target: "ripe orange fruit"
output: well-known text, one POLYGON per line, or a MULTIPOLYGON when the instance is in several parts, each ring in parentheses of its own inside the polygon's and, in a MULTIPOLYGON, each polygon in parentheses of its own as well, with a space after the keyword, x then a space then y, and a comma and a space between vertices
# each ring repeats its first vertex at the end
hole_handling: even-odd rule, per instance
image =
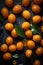
POLYGON ((43 34, 43 24, 41 27, 41 31, 43 34))
POLYGON ((4 18, 7 18, 9 13, 7 8, 2 8, 1 13, 4 18))
POLYGON ((42 41, 41 40, 41 36, 39 35, 34 35, 33 37, 33 41, 38 42, 42 41))
POLYGON ((6 39, 6 43, 9 45, 11 45, 13 42, 13 38, 10 36, 9 35, 6 39))
POLYGON ((23 40, 23 45, 26 46, 27 46, 27 40, 23 40))
POLYGON ((42 17, 42 23, 43 21, 43 15, 42 17))
POLYGON ((30 58, 32 54, 32 50, 27 49, 25 53, 26 57, 29 58, 30 58))
POLYGON ((37 24, 41 22, 41 16, 37 15, 33 16, 32 19, 33 23, 37 24))
POLYGON ((30 49, 34 49, 35 47, 35 42, 31 40, 28 40, 27 43, 27 47, 30 49))
POLYGON ((31 30, 27 30, 25 33, 26 37, 28 38, 32 38, 33 35, 31 30))
POLYGON ((30 27, 30 23, 28 22, 23 22, 22 25, 22 29, 24 30, 28 30, 30 27))
POLYGON ((34 3, 39 5, 43 3, 42 2, 43 0, 33 0, 34 3))
POLYGON ((3 54, 3 56, 2 56, 4 60, 8 61, 9 60, 12 58, 11 53, 7 52, 8 53, 3 54))
POLYGON ((5 0, 5 4, 9 7, 12 7, 14 2, 13 0, 5 0))
POLYGON ((43 51, 43 48, 41 47, 40 47, 36 49, 36 55, 38 55, 38 56, 42 55, 43 51))
POLYGON ((23 49, 23 42, 22 43, 21 41, 17 42, 17 46, 16 44, 17 50, 19 50, 19 51, 23 49))
POLYGON ((41 41, 41 46, 43 46, 43 38, 41 41))
POLYGON ((32 11, 37 14, 38 13, 40 13, 41 9, 39 5, 33 4, 32 7, 32 11))
POLYGON ((30 19, 31 15, 30 11, 26 10, 24 10, 22 14, 25 19, 30 19))
POLYGON ((21 5, 16 5, 13 7, 13 11, 16 15, 17 14, 21 13, 22 9, 21 5))
POLYGON ((24 7, 28 7, 30 4, 30 0, 22 0, 22 4, 24 7))
POLYGON ((8 22, 11 23, 15 23, 16 19, 16 16, 14 14, 10 14, 8 17, 8 22))
POLYGON ((7 44, 2 44, 0 48, 2 52, 7 52, 8 51, 8 47, 7 44))
POLYGON ((14 27, 12 23, 7 23, 5 24, 5 28, 7 31, 11 31, 14 27))
POLYGON ((15 29, 14 28, 11 32, 12 37, 17 38, 18 36, 15 29))
POLYGON ((39 60, 35 60, 33 63, 33 65, 41 65, 41 62, 39 60))
POLYGON ((13 44, 9 46, 9 51, 11 52, 15 52, 16 50, 16 45, 13 44))

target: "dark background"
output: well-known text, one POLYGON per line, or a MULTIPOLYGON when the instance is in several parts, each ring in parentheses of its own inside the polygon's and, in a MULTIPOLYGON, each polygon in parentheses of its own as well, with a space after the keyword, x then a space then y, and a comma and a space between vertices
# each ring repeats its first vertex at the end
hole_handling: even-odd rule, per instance
MULTIPOLYGON (((25 47, 23 51, 19 52, 17 50, 16 54, 17 52, 20 56, 20 58, 18 59, 14 59, 19 63, 16 65, 19 65, 21 63, 24 65, 32 65, 33 61, 36 59, 40 59, 41 63, 41 65, 43 65, 43 56, 39 57, 36 56, 35 53, 33 53, 32 58, 33 59, 27 59, 24 54, 24 53, 27 48, 25 47)), ((2 20, 4 21, 0 21, 0 30, 2 30, 2 32, 0 36, 0 45, 6 42, 5 41, 5 40, 8 35, 10 35, 10 33, 5 30, 4 25, 6 24, 7 20, 2 20)), ((3 53, 0 52, 0 65, 12 65, 12 63, 13 59, 9 61, 4 61, 2 58, 3 53)), ((15 16, 17 16, 17 20, 16 25, 17 23, 20 27, 22 23, 22 22, 27 20, 23 20, 25 19, 20 15, 22 14, 18 15, 15 16)), ((0 10, 1 12, 1 8, 6 7, 10 10, 9 11, 9 13, 12 13, 12 8, 10 8, 10 9, 6 6, 4 0, 0 0, 0 10)), ((31 7, 25 8, 26 7, 21 7, 24 9, 22 10, 27 9, 31 12, 31 16, 35 15, 34 14, 31 10, 31 7)), ((14 2, 15 4, 13 5, 17 4, 21 4, 21 0, 15 0, 14 2)), ((42 9, 40 13, 41 16, 43 16, 43 5, 41 5, 41 9, 42 9)), ((39 23, 41 24, 38 24, 39 29, 42 24, 43 26, 43 23, 39 23)), ((21 39, 22 38, 18 39, 15 41, 14 39, 14 42, 17 42, 19 40, 23 40, 21 39)), ((42 38, 43 38, 43 34, 41 33, 42 34, 42 38)), ((32 0, 31 1, 32 3, 32 0)), ((26 39, 26 38, 25 37, 25 39, 26 39)), ((39 46, 40 46, 40 45, 39 44, 39 46)), ((34 49, 34 51, 35 51, 35 50, 34 49)))

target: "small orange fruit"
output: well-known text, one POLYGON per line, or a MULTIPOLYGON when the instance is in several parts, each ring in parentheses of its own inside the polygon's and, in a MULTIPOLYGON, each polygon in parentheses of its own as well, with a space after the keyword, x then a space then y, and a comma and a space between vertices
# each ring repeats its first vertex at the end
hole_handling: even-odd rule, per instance
POLYGON ((22 9, 21 5, 16 5, 13 7, 13 11, 16 15, 17 14, 21 13, 22 9))
POLYGON ((41 31, 43 34, 43 24, 41 27, 41 31))
POLYGON ((13 44, 9 46, 9 51, 11 52, 15 52, 16 50, 16 45, 13 44))
POLYGON ((43 3, 42 2, 43 0, 33 0, 34 3, 39 5, 43 3))
POLYGON ((8 48, 7 44, 2 44, 1 47, 1 51, 3 52, 7 52, 8 50, 8 48))
POLYGON ((32 19, 33 23, 37 24, 41 22, 41 16, 37 15, 33 16, 32 19))
POLYGON ((39 60, 35 60, 33 63, 33 65, 41 65, 41 62, 39 60))
POLYGON ((24 30, 28 30, 30 27, 30 23, 28 22, 23 22, 22 25, 22 29, 24 30))
POLYGON ((1 13, 4 18, 7 18, 9 13, 7 8, 2 8, 1 13))
POLYGON ((27 46, 27 40, 23 40, 23 45, 26 46, 27 46))
POLYGON ((11 31, 14 27, 12 23, 7 23, 5 24, 5 28, 7 31, 11 31))
POLYGON ((24 7, 28 7, 30 4, 30 0, 22 0, 22 4, 24 7))
POLYGON ((43 15, 42 17, 42 23, 43 21, 43 15))
POLYGON ((27 30, 25 33, 26 37, 28 38, 32 38, 32 34, 33 35, 31 30, 27 30))
POLYGON ((31 40, 28 40, 27 43, 27 47, 30 49, 34 49, 35 47, 35 42, 31 40))
POLYGON ((11 55, 8 51, 7 53, 3 54, 3 59, 7 61, 11 59, 12 56, 11 55))
POLYGON ((27 49, 25 53, 26 57, 29 58, 30 58, 32 54, 32 50, 27 49))
POLYGON ((18 36, 14 28, 11 32, 12 37, 17 38, 18 36))
POLYGON ((0 49, 1 51, 1 47, 0 45, 0 49))
POLYGON ((11 0, 5 0, 5 4, 9 7, 12 7, 13 6, 13 2, 15 1, 11 0))
POLYGON ((43 38, 41 41, 41 46, 43 46, 43 38))
POLYGON ((26 10, 24 10, 23 13, 22 13, 24 18, 26 19, 30 19, 31 15, 30 11, 26 10))
POLYGON ((34 35, 33 37, 33 41, 38 42, 42 41, 41 40, 41 36, 39 35, 34 35))
POLYGON ((13 42, 13 38, 10 36, 9 35, 6 39, 6 43, 9 45, 11 45, 13 42))
POLYGON ((16 16, 14 14, 10 14, 8 17, 8 21, 11 23, 15 23, 16 19, 16 16))
POLYGON ((40 13, 41 9, 39 5, 33 4, 32 7, 32 11, 37 14, 38 13, 40 13))
POLYGON ((19 51, 23 49, 23 42, 20 41, 16 43, 18 44, 15 46, 17 46, 17 50, 19 50, 19 51))
POLYGON ((43 51, 43 48, 41 47, 40 47, 36 49, 36 55, 38 55, 38 56, 42 55, 43 51))

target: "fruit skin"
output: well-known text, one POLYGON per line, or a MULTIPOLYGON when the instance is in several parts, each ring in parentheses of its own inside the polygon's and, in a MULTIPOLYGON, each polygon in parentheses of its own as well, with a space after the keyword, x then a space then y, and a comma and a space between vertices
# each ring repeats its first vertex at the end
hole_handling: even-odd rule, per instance
POLYGON ((24 7, 28 7, 30 4, 30 0, 22 0, 22 4, 24 7))
POLYGON ((32 54, 32 50, 27 49, 25 53, 26 57, 29 58, 30 58, 32 54))
POLYGON ((2 44, 0 48, 2 52, 7 52, 8 51, 8 47, 7 44, 2 44))
POLYGON ((23 22, 22 25, 22 29, 24 30, 28 30, 30 27, 30 23, 28 22, 23 22))
POLYGON ((43 46, 43 38, 41 41, 41 46, 43 46))
POLYGON ((12 23, 7 23, 5 24, 5 28, 7 31, 11 31, 14 27, 12 23))
POLYGON ((37 15, 33 16, 32 19, 33 23, 37 24, 41 22, 41 16, 37 15))
POLYGON ((7 36, 9 37, 6 37, 6 42, 9 46, 10 45, 13 43, 13 38, 11 36, 7 36))
POLYGON ((9 13, 8 9, 6 8, 2 8, 1 13, 4 18, 7 18, 9 13), (3 12, 4 12, 4 13, 3 14, 3 12))
POLYGON ((35 60, 33 63, 33 65, 41 65, 41 62, 39 60, 35 60))
POLYGON ((42 17, 42 23, 43 21, 43 15, 42 17))
POLYGON ((40 13, 41 9, 39 5, 33 4, 32 7, 32 11, 37 14, 40 13))
POLYGON ((15 52, 16 50, 16 45, 13 44, 9 46, 9 51, 11 52, 15 52))
POLYGON ((41 31, 43 34, 43 24, 41 27, 41 31))
POLYGON ((34 3, 39 5, 43 3, 42 2, 43 0, 33 0, 34 3))
POLYGON ((11 32, 12 37, 17 38, 18 36, 14 28, 11 32))
POLYGON ((5 4, 9 7, 12 7, 13 6, 13 2, 15 1, 11 0, 5 0, 5 4))
POLYGON ((19 51, 23 49, 24 45, 23 47, 23 42, 22 43, 21 41, 17 42, 17 46, 16 44, 17 50, 19 50, 19 51))
POLYGON ((32 38, 33 35, 31 30, 27 30, 25 33, 26 37, 28 38, 32 38))
POLYGON ((38 42, 42 41, 41 40, 41 36, 39 35, 33 35, 33 41, 38 42))
POLYGON ((12 57, 11 53, 7 52, 8 53, 4 53, 2 57, 3 59, 7 61, 11 59, 12 57))
POLYGON ((30 11, 26 10, 24 10, 22 14, 24 18, 28 20, 29 18, 30 20, 31 15, 30 11))
POLYGON ((30 49, 34 49, 35 47, 35 42, 31 40, 28 40, 27 43, 27 47, 30 49))
POLYGON ((22 9, 21 5, 15 5, 13 8, 13 13, 17 14, 21 13, 22 9))
POLYGON ((16 21, 16 16, 14 14, 10 14, 8 17, 8 22, 11 23, 15 23, 16 21))
POLYGON ((38 56, 42 55, 43 51, 43 48, 42 47, 38 47, 36 50, 36 55, 38 55, 38 56))

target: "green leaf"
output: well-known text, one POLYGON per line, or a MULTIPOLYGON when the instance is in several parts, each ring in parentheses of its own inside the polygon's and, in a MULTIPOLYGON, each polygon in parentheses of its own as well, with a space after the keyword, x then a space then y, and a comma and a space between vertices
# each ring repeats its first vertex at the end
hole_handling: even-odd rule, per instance
POLYGON ((23 30, 17 25, 15 25, 15 29, 18 35, 19 36, 24 38, 25 35, 23 30))
POLYGON ((15 59, 19 58, 18 54, 14 54, 13 57, 13 58, 17 58, 15 59))
POLYGON ((40 34, 40 31, 37 25, 33 23, 31 23, 30 26, 31 30, 33 33, 34 34, 40 34))

